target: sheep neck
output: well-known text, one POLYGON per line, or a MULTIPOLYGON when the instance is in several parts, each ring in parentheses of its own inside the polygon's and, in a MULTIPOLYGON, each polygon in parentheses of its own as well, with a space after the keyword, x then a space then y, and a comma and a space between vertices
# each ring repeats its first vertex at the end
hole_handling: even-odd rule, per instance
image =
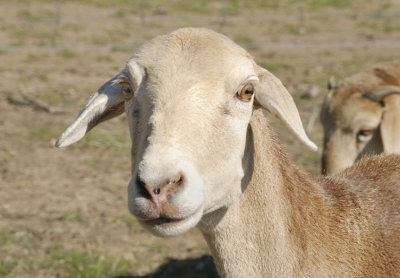
POLYGON ((308 220, 316 215, 321 215, 321 198, 312 197, 316 200, 311 201, 309 196, 318 196, 318 190, 310 179, 293 165, 287 156, 275 134, 260 111, 255 111, 249 128, 245 156, 243 164, 246 174, 243 180, 248 180, 242 195, 237 203, 228 208, 222 209, 204 217, 200 228, 211 250, 221 277, 293 277, 303 267, 302 263, 310 252, 313 239, 309 238, 309 234, 318 234, 313 232, 315 223, 310 224, 308 220), (307 229, 308 233, 301 232, 307 229))

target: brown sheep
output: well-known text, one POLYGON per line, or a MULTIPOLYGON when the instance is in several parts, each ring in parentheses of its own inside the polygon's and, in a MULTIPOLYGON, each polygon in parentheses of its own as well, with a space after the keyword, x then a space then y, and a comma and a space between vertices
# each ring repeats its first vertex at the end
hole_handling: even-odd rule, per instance
POLYGON ((349 166, 366 154, 393 153, 400 153, 400 61, 376 66, 369 70, 359 73, 344 80, 343 84, 337 86, 329 82, 328 87, 329 91, 322 105, 321 112, 321 119, 324 129, 324 140, 322 162, 322 173, 327 174, 336 172, 349 166))

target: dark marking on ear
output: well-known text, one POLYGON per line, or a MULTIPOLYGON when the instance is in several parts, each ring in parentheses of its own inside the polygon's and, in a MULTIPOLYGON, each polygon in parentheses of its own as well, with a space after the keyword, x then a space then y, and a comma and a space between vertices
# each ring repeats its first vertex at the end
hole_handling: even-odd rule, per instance
POLYGON ((125 111, 124 103, 122 100, 122 102, 112 107, 111 107, 105 111, 100 115, 98 115, 91 120, 88 124, 87 132, 100 123, 107 120, 115 117, 121 114, 125 111))

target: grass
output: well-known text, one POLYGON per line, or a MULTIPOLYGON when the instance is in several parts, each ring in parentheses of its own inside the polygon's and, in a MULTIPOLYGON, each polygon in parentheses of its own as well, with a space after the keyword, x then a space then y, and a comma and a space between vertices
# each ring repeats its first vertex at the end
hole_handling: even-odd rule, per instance
POLYGON ((48 124, 41 123, 34 126, 32 126, 28 133, 29 138, 32 140, 43 142, 49 142, 53 139, 58 138, 58 137, 61 133, 64 127, 59 126, 57 127, 53 126, 49 126, 48 124))
POLYGON ((1 231, 0 234, 0 245, 3 246, 8 242, 10 241, 10 233, 6 231, 1 231))
POLYGON ((45 219, 49 222, 60 221, 58 222, 68 221, 72 221, 76 222, 81 223, 87 222, 87 217, 85 217, 83 213, 79 211, 62 211, 57 213, 56 213, 53 215, 48 215, 50 216, 45 219))
POLYGON ((39 100, 45 102, 46 104, 58 106, 62 107, 63 105, 64 107, 68 104, 72 102, 73 101, 69 98, 67 98, 65 94, 63 94, 56 92, 50 92, 42 91, 35 95, 35 97, 39 100))
POLYGON ((249 45, 253 43, 254 43, 253 39, 249 37, 241 35, 240 36, 236 36, 234 39, 235 42, 239 44, 245 45, 249 45))
MULTIPOLYGON (((111 133, 108 131, 104 129, 99 128, 97 129, 92 130, 80 141, 79 146, 85 148, 91 146, 95 146, 100 144, 106 148, 111 147, 115 148, 120 147, 129 149, 130 140, 129 137, 124 134, 119 134, 111 133)), ((115 120, 118 121, 118 119, 115 120)), ((126 129, 128 129, 127 126, 126 129)))
POLYGON ((26 75, 24 75, 20 77, 20 81, 25 82, 23 83, 29 82, 33 80, 37 80, 42 82, 46 82, 49 81, 49 77, 46 73, 42 72, 36 72, 34 73, 30 73, 26 75))
POLYGON ((52 252, 53 254, 49 259, 48 264, 58 272, 61 270, 66 273, 65 278, 106 278, 124 275, 128 275, 134 262, 120 258, 116 258, 98 253, 99 252, 93 252, 74 250, 65 250, 59 249, 52 252))
POLYGON ((264 68, 273 73, 278 73, 282 71, 287 71, 292 69, 292 66, 288 64, 284 63, 266 64, 260 63, 260 66, 264 68))
POLYGON ((13 246, 16 244, 26 249, 37 248, 40 246, 41 235, 36 231, 29 228, 24 229, 26 230, 13 231, 15 230, 9 231, 11 230, 4 230, 0 232, 1 246, 1 247, 5 248, 8 246, 13 246))
POLYGON ((54 27, 51 25, 46 25, 42 26, 36 25, 32 26, 32 25, 23 26, 23 27, 16 26, 18 27, 9 28, 8 32, 10 37, 14 40, 13 45, 24 45, 28 43, 26 42, 32 43, 30 42, 35 42, 40 45, 46 45, 51 43, 54 38, 54 27))
POLYGON ((101 62, 115 62, 115 60, 111 55, 105 54, 100 54, 95 57, 96 61, 101 62))
MULTIPOLYGON (((74 249, 67 250, 57 247, 48 247, 44 249, 42 245, 44 240, 38 232, 31 230, 18 231, 20 232, 4 231, 0 231, 0 252, 0 277, 18 277, 18 275, 14 276, 13 269, 22 268, 32 273, 40 269, 45 269, 51 272, 60 274, 63 273, 61 277, 70 278, 104 278, 115 277, 123 275, 128 275, 133 268, 138 262, 135 258, 129 259, 117 258, 98 252, 74 249), (27 252, 23 254, 18 255, 18 259, 14 255, 15 251, 11 251, 7 248, 17 245, 27 252), (43 250, 44 254, 35 257, 28 255, 39 248, 43 250)), ((55 221, 71 221, 71 215, 60 215, 55 221)))
POLYGON ((40 13, 35 13, 30 10, 26 9, 23 9, 19 11, 17 16, 21 19, 35 21, 41 20, 49 18, 53 18, 55 17, 55 13, 52 11, 47 10, 45 11, 42 10, 40 13))
POLYGON ((63 58, 68 59, 76 58, 78 55, 79 54, 75 51, 68 49, 63 49, 58 52, 58 55, 63 58))
POLYGON ((286 30, 290 33, 296 35, 302 35, 306 33, 307 31, 306 27, 300 24, 289 24, 286 26, 286 30))
POLYGON ((121 216, 120 220, 124 223, 125 223, 129 230, 132 231, 139 229, 142 229, 138 221, 133 216, 129 215, 124 215, 126 216, 121 216))
POLYGON ((45 56, 45 55, 39 53, 35 53, 33 51, 32 53, 28 53, 25 58, 24 61, 24 62, 31 63, 39 62, 46 57, 45 56))
POLYGON ((312 0, 307 3, 312 9, 319 9, 329 7, 341 8, 345 8, 352 7, 355 1, 347 0, 312 0))
POLYGON ((18 261, 14 260, 9 260, 5 261, 0 261, 0 277, 6 278, 8 277, 12 277, 8 274, 10 274, 14 268, 18 265, 18 261))
POLYGON ((12 37, 18 40, 23 40, 30 36, 30 33, 28 29, 21 27, 15 27, 11 29, 10 28, 11 37, 12 37))
MULTIPOLYGON (((46 249, 45 254, 39 257, 34 257, 28 256, 23 258, 15 259, 11 253, 4 260, 0 261, 0 277, 19 277, 14 275, 13 270, 21 267, 32 274, 41 269, 45 269, 53 273, 58 273, 57 278, 61 273, 64 278, 105 278, 121 276, 130 274, 133 268, 138 262, 134 259, 129 260, 127 259, 113 257, 106 254, 73 249, 69 250, 62 249, 58 247, 50 247, 46 249)), ((13 241, 20 239, 19 245, 28 250, 31 250, 39 247, 39 240, 36 246, 26 243, 26 239, 22 237, 14 237, 13 241)), ((25 234, 29 237, 29 232, 25 234)))
POLYGON ((81 30, 82 32, 82 24, 78 23, 67 22, 62 24, 62 28, 61 32, 64 31, 70 31, 74 33, 74 34, 78 34, 81 30))

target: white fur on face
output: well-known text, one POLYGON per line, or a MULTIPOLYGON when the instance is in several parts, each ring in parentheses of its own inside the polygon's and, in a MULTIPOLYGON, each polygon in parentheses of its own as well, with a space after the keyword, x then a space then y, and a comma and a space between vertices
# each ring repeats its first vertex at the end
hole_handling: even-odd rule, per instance
MULTIPOLYGON (((241 181, 244 174, 242 166, 248 124, 251 116, 253 99, 246 101, 240 100, 235 93, 249 82, 258 82, 252 61, 244 50, 236 46, 228 50, 224 45, 233 43, 222 37, 221 41, 213 46, 204 45, 203 48, 180 46, 188 49, 179 49, 174 53, 171 47, 158 59, 153 58, 149 60, 145 57, 146 51, 152 52, 151 45, 135 58, 147 74, 132 102, 127 102, 127 110, 132 137, 132 165, 133 177, 128 188, 130 210, 147 229, 158 235, 167 236, 181 233, 194 226, 199 222, 204 213, 211 212, 223 207, 227 207, 238 200, 241 194, 241 181), (185 182, 176 192, 170 203, 178 210, 171 217, 175 222, 150 225, 148 219, 157 219, 157 213, 152 207, 152 203, 140 192, 136 179, 137 175, 146 184, 162 184, 166 179, 182 175, 185 182), (207 56, 207 46, 210 51, 221 51, 221 61, 214 61, 215 55, 207 56), (173 64, 165 58, 169 55, 174 59, 173 64), (190 51, 201 51, 201 55, 195 55, 190 51)), ((170 42, 162 42, 169 45, 170 42)))

